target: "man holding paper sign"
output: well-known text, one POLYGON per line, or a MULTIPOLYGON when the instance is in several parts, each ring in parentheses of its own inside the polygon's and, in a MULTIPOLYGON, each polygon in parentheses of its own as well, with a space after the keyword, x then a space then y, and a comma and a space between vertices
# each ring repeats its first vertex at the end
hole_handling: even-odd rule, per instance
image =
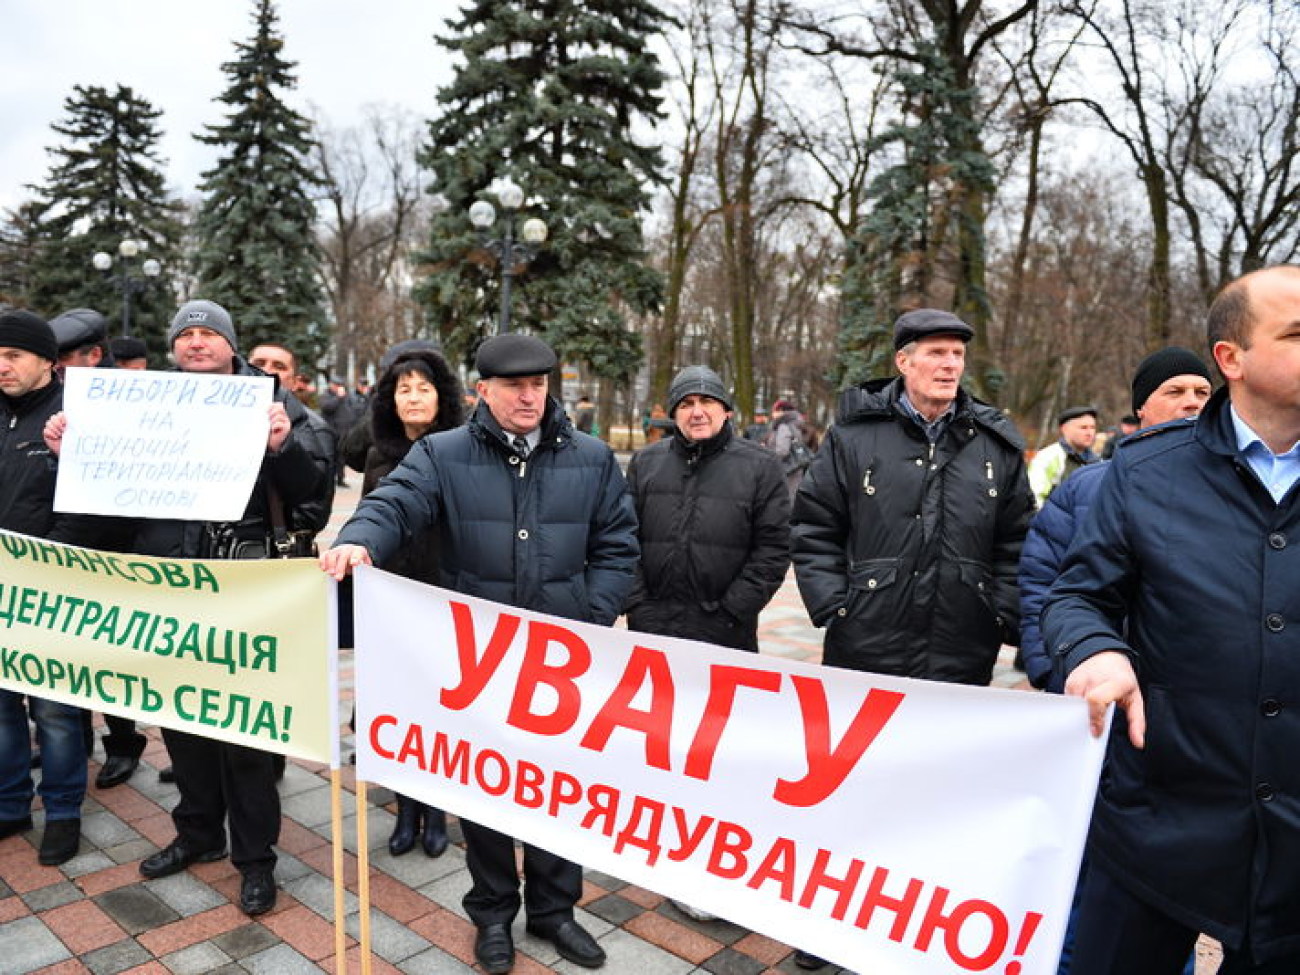
MULTIPOLYGON (((332 548, 321 556, 322 568, 339 580, 359 564, 384 566, 429 528, 441 541, 441 580, 447 588, 535 611, 605 625, 614 623, 632 583, 639 550, 632 504, 618 463, 606 444, 573 428, 559 403, 547 395, 548 375, 558 362, 554 353, 540 338, 510 332, 484 341, 477 357, 479 406, 466 426, 427 436, 416 442, 402 463, 361 503, 332 548)), ((512 837, 462 819, 473 886, 463 902, 477 929, 474 954, 485 971, 502 975, 514 966, 511 926, 522 902, 512 837)), ((582 890, 581 866, 539 848, 524 844, 526 930, 551 942, 563 958, 585 967, 598 967, 605 962, 605 950, 575 921, 573 910, 582 890)))
MULTIPOLYGON (((172 814, 178 836, 167 847, 142 861, 140 872, 151 879, 175 874, 195 862, 216 860, 226 855, 226 826, 228 818, 232 858, 242 875, 240 906, 249 916, 264 913, 274 905, 277 896, 272 872, 277 858, 272 848, 280 833, 280 811, 274 755, 263 751, 164 728, 164 737, 174 768, 181 799, 172 814)), ((265 458, 240 522, 231 525, 166 519, 139 519, 132 549, 142 554, 190 558, 269 557, 274 522, 287 523, 289 508, 318 496, 328 474, 325 464, 309 452, 314 440, 304 429, 307 415, 285 390, 278 390, 270 407, 265 458)), ((180 371, 221 375, 262 375, 238 357, 236 331, 227 310, 210 301, 192 301, 180 308, 168 331, 172 350, 180 371)))

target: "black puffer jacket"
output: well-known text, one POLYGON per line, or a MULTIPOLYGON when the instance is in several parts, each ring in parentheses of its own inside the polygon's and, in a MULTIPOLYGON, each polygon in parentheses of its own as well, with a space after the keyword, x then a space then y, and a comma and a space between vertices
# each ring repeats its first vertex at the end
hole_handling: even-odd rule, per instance
MULTIPOLYGON (((274 484, 287 511, 286 523, 292 523, 292 507, 302 503, 320 500, 328 486, 324 482, 334 480, 330 458, 319 453, 324 446, 310 429, 306 408, 289 393, 277 385, 273 398, 284 405, 291 422, 291 432, 278 453, 266 455, 238 528, 239 538, 263 538, 272 530, 267 485, 274 484)), ((209 523, 166 519, 138 519, 131 550, 138 553, 162 557, 208 558, 214 555, 210 544, 209 523)), ((261 376, 266 375, 236 355, 232 371, 237 375, 261 376)))
POLYGON ((597 439, 574 431, 556 400, 548 399, 540 443, 525 461, 509 446, 486 405, 481 403, 467 426, 420 438, 396 469, 360 504, 336 542, 364 545, 378 566, 387 567, 400 550, 433 525, 441 542, 441 584, 451 590, 562 617, 608 625, 618 617, 630 588, 639 551, 633 510, 624 477, 611 450, 597 439))
POLYGON ((1017 564, 1032 508, 1022 453, 1024 443, 1010 422, 993 408, 959 392, 952 421, 934 446, 898 403, 902 380, 879 380, 846 391, 841 397, 838 419, 809 468, 792 507, 793 559, 802 596, 815 625, 827 626, 823 661, 830 665, 893 675, 981 685, 988 683, 1001 641, 1015 642, 1018 633, 1017 564))
POLYGON ((61 409, 63 388, 56 377, 46 385, 19 397, 0 396, 0 528, 33 536, 80 544, 87 543, 82 533, 77 530, 78 520, 65 515, 56 514, 52 508, 58 461, 43 441, 42 433, 46 420, 61 409))
POLYGON ((688 638, 756 652, 758 615, 780 586, 789 564, 789 502, 781 462, 771 451, 734 435, 729 422, 716 437, 694 445, 678 432, 634 454, 627 476, 636 508, 642 552, 635 585, 627 607, 629 626, 644 632, 688 638))
MULTIPOLYGON (((368 495, 404 458, 412 445, 396 409, 395 392, 398 380, 409 369, 408 360, 415 359, 423 361, 433 373, 438 394, 438 411, 430 433, 456 428, 464 422, 463 388, 440 355, 427 351, 420 351, 399 357, 378 382, 369 410, 370 444, 364 460, 362 496, 368 495)), ((436 584, 439 580, 438 543, 433 531, 427 529, 419 542, 403 547, 385 569, 425 583, 436 584)))

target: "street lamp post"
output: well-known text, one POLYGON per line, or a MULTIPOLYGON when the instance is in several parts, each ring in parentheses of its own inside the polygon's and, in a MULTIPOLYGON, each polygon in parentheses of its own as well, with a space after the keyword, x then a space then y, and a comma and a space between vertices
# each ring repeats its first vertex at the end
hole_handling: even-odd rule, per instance
MULTIPOLYGON (((130 263, 146 248, 146 243, 127 237, 118 244, 118 272, 114 279, 122 295, 122 336, 130 336, 131 305, 132 295, 142 293, 161 272, 161 264, 151 257, 142 261, 139 267, 143 277, 131 273, 130 263)), ((100 251, 93 254, 92 263, 97 270, 107 274, 112 270, 116 259, 108 252, 100 251)))
MULTIPOLYGON (((514 233, 515 218, 524 200, 524 190, 508 178, 499 183, 495 192, 502 209, 502 236, 498 239, 484 241, 485 246, 497 260, 501 269, 502 289, 498 332, 503 333, 510 332, 511 294, 516 265, 526 265, 535 257, 540 246, 547 239, 548 229, 544 221, 535 217, 527 220, 522 224, 519 240, 514 233)), ((478 200, 471 205, 468 212, 471 223, 485 235, 497 220, 496 209, 487 200, 478 200)))

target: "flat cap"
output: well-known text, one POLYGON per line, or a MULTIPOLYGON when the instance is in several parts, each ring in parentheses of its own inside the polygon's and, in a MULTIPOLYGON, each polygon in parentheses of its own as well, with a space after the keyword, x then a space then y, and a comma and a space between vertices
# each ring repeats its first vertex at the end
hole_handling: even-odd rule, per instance
POLYGON ((1058 426, 1077 418, 1084 416, 1092 416, 1095 420, 1098 415, 1098 411, 1095 406, 1087 405, 1078 405, 1065 408, 1058 415, 1057 420, 1058 426))
POLYGON ((147 358, 147 348, 145 343, 139 338, 132 336, 122 336, 111 339, 109 343, 111 353, 114 359, 119 361, 147 358))
POLYGON ((476 357, 476 368, 481 379, 543 375, 549 373, 559 363, 555 353, 545 342, 534 336, 522 333, 510 332, 491 337, 482 343, 476 357))
POLYGON ((77 308, 65 312, 48 322, 55 335, 60 355, 72 352, 84 346, 101 342, 107 337, 108 320, 100 313, 90 308, 77 308))
POLYGON ((968 343, 974 335, 972 327, 951 313, 935 309, 917 309, 903 314, 896 320, 894 328, 894 346, 897 351, 911 342, 934 335, 950 335, 968 343))

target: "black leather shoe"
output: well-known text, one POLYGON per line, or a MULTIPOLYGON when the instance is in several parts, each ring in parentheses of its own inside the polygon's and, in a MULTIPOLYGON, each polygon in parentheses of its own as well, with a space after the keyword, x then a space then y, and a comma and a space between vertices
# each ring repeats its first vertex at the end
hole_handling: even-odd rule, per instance
POLYGON ((14 819, 10 819, 0 820, 0 840, 30 830, 33 824, 30 815, 14 819))
POLYGON ((174 766, 168 765, 159 771, 158 778, 159 782, 167 784, 175 783, 176 780, 175 775, 174 766))
POLYGON ((38 860, 41 865, 59 865, 73 858, 79 850, 81 836, 80 831, 81 822, 79 818, 62 820, 47 821, 39 850, 38 860))
POLYGON ((162 850, 142 861, 139 868, 141 874, 149 879, 156 879, 180 872, 195 862, 211 862, 222 859, 228 854, 224 846, 204 851, 195 851, 188 849, 178 838, 162 850))
POLYGON ((266 913, 274 907, 277 897, 277 890, 272 872, 264 870, 257 870, 244 874, 241 885, 240 900, 240 908, 247 916, 256 916, 266 913))
POLYGON ((95 778, 95 786, 99 789, 108 789, 126 782, 131 776, 139 765, 139 757, 116 755, 109 755, 95 778))
POLYGON ((427 805, 424 810, 424 822, 421 840, 422 849, 428 857, 433 858, 441 856, 448 849, 449 842, 446 830, 446 816, 444 811, 427 805))
POLYGON ((488 975, 504 975, 513 969, 515 957, 515 951, 509 924, 493 923, 477 928, 474 949, 475 957, 479 964, 488 975))
POLYGON ((551 943, 563 958, 583 967, 592 968, 602 967, 606 960, 606 954, 591 935, 573 919, 567 919, 552 927, 544 928, 529 922, 526 929, 529 933, 551 943))
POLYGON ((797 967, 804 970, 818 970, 825 967, 829 964, 826 960, 803 950, 797 950, 794 955, 794 962, 797 967))
POLYGON ((419 827, 421 804, 402 795, 398 795, 398 811, 394 828, 388 842, 388 848, 391 855, 402 856, 414 848, 419 827))

